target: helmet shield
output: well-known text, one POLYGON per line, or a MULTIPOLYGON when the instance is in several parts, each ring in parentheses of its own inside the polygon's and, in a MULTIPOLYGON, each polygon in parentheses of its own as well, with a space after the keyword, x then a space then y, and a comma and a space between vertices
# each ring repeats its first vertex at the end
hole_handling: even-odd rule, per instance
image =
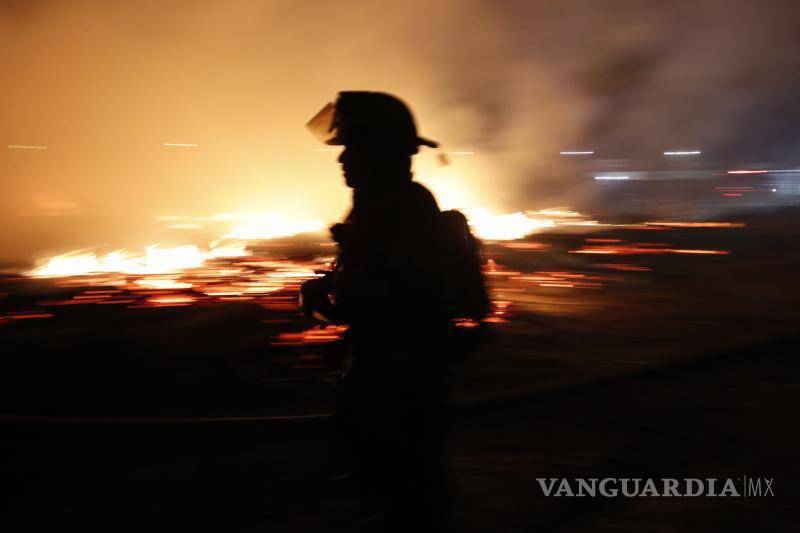
POLYGON ((340 144, 336 141, 338 136, 338 128, 336 124, 336 106, 333 102, 329 102, 305 124, 306 126, 313 135, 322 142, 326 144, 340 144))

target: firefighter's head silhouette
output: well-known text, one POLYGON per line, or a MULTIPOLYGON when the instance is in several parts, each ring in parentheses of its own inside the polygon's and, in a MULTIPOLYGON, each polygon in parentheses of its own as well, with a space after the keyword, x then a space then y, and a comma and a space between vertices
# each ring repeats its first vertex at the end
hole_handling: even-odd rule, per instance
POLYGON ((347 184, 350 188, 358 188, 379 179, 386 181, 397 179, 406 179, 410 178, 411 157, 418 152, 419 146, 438 147, 436 142, 418 136, 414 119, 407 105, 396 97, 385 93, 366 91, 341 91, 336 101, 328 104, 307 123, 307 127, 321 140, 328 145, 340 145, 345 147, 339 158, 347 184))

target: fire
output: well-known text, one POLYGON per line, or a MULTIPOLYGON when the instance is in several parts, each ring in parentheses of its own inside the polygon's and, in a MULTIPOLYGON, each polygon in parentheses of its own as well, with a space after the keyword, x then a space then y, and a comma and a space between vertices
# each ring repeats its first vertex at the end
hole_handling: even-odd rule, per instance
MULTIPOLYGON (((243 257, 250 254, 243 241, 273 239, 320 231, 325 227, 323 221, 292 219, 277 213, 228 213, 194 219, 172 216, 159 218, 164 221, 172 223, 176 220, 229 222, 233 223, 221 237, 207 248, 202 248, 195 244, 172 247, 162 247, 156 244, 145 247, 144 252, 137 254, 122 248, 103 255, 93 251, 79 250, 49 258, 26 274, 34 277, 63 277, 113 273, 135 275, 172 274, 199 268, 214 259, 243 257)), ((560 208, 536 211, 495 214, 484 206, 465 210, 465 214, 476 235, 484 240, 503 241, 521 239, 543 228, 551 228, 561 224, 580 224, 591 223, 578 213, 560 208)), ((151 287, 159 285, 165 288, 173 282, 157 279, 151 287)))
MULTIPOLYGON (((250 255, 245 242, 257 239, 266 240, 319 231, 324 227, 323 221, 291 219, 277 213, 232 213, 215 215, 201 220, 230 221, 234 223, 220 238, 204 249, 194 244, 165 248, 156 244, 145 247, 143 253, 135 254, 123 249, 100 255, 93 251, 80 250, 52 257, 26 274, 33 277, 64 277, 114 273, 140 276, 172 274, 199 269, 211 260, 244 257, 250 255)), ((555 208, 533 211, 496 214, 486 207, 463 209, 472 230, 479 238, 489 241, 510 241, 522 239, 541 230, 564 226, 612 226, 631 229, 724 228, 741 228, 745 224, 732 222, 651 221, 636 225, 601 224, 577 212, 562 208, 555 208)), ((583 254, 640 254, 667 253, 686 254, 724 254, 728 252, 717 250, 677 250, 626 245, 608 246, 595 245, 572 251, 583 254)), ((151 288, 179 288, 174 280, 159 279, 147 282, 151 288)), ((314 273, 279 272, 274 273, 274 277, 298 275, 305 278, 314 273)), ((544 250, 546 246, 534 243, 519 243, 526 249, 544 250)), ((179 217, 161 217, 165 220, 172 221, 179 217)))
POLYGON ((532 233, 538 229, 554 227, 556 223, 551 219, 540 219, 530 218, 521 212, 499 215, 495 215, 485 208, 474 208, 466 212, 469 223, 475 233, 479 238, 489 240, 512 240, 522 238, 532 233))
POLYGON ((430 171, 431 178, 419 180, 433 192, 441 209, 459 209, 464 213, 475 235, 484 240, 499 241, 507 241, 521 239, 542 229, 552 228, 561 223, 576 223, 580 221, 586 222, 586 217, 576 212, 562 208, 554 208, 537 211, 516 212, 497 214, 488 208, 475 202, 477 195, 464 185, 464 179, 450 165, 430 171))
POLYGON ((28 274, 34 277, 60 277, 84 275, 97 273, 150 274, 164 274, 177 272, 202 266, 207 260, 222 257, 247 256, 248 252, 244 247, 231 245, 214 247, 204 251, 195 245, 187 245, 169 248, 162 248, 157 245, 146 246, 144 254, 133 255, 126 250, 116 250, 100 257, 92 251, 88 252, 78 251, 52 257, 28 274))
POLYGON ((500 241, 521 239, 543 229, 556 227, 557 225, 596 224, 596 221, 587 220, 586 217, 577 212, 559 208, 496 215, 486 208, 481 207, 466 210, 465 214, 473 230, 478 237, 485 240, 500 241))
MULTIPOLYGON (((49 258, 26 274, 33 277, 63 277, 111 273, 136 275, 166 274, 201 268, 210 260, 242 257, 251 255, 243 241, 272 239, 292 236, 304 233, 318 232, 325 227, 321 220, 306 220, 292 219, 277 213, 224 213, 206 217, 164 216, 158 219, 165 222, 181 221, 181 227, 204 227, 199 221, 231 224, 220 237, 207 248, 202 248, 194 243, 175 247, 161 247, 156 244, 145 247, 144 253, 135 254, 123 249, 100 255, 93 251, 79 250, 49 258)), ((156 280, 155 285, 165 285, 164 280, 156 280)))

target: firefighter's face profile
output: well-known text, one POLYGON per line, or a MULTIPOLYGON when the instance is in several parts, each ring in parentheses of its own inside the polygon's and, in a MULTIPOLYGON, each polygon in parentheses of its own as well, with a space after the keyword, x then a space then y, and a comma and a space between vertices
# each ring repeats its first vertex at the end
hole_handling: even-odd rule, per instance
POLYGON ((348 187, 353 188, 357 188, 367 183, 372 172, 371 153, 366 147, 355 144, 345 146, 338 159, 341 165, 344 178, 348 187))

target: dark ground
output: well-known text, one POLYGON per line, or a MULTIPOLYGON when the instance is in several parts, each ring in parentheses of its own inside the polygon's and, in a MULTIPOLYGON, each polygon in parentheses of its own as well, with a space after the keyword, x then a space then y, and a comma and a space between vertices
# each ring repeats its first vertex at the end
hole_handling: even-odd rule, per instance
MULTIPOLYGON (((491 276, 496 299, 510 302, 504 323, 493 324, 494 338, 453 369, 448 463, 455 492, 450 517, 454 531, 796 531, 800 525, 797 454, 800 435, 795 421, 800 378, 796 266, 800 251, 796 238, 797 211, 742 216, 747 228, 640 231, 613 228, 538 236, 531 240, 550 245, 543 253, 492 245, 488 250, 504 272, 568 272, 601 277, 602 289, 541 287, 505 273, 491 276), (535 477, 735 478, 745 476, 774 478, 774 498, 544 498, 535 477), (668 243, 673 247, 730 250, 730 255, 597 256, 567 253, 580 247, 588 237, 668 243), (618 271, 602 265, 632 262, 651 271, 618 271)), ((350 480, 329 480, 348 470, 332 442, 330 420, 323 415, 298 420, 235 418, 330 413, 335 390, 335 346, 272 347, 266 341, 280 329, 311 326, 292 314, 289 322, 263 323, 276 315, 245 302, 225 306, 112 311, 73 307, 49 319, 2 323, 3 481, 9 490, 3 503, 5 531, 256 531, 375 530, 375 521, 357 500, 350 480)), ((42 281, 23 286, 8 281, 4 306, 23 304, 31 293, 55 291, 42 281)))

